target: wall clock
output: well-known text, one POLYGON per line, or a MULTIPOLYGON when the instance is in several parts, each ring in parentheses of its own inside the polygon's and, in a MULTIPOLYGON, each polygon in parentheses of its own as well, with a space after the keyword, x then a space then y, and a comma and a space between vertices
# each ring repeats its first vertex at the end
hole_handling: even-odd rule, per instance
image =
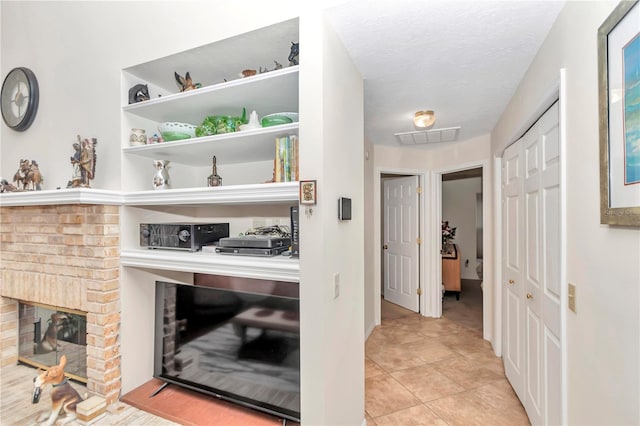
POLYGON ((38 83, 34 73, 30 69, 23 67, 18 67, 11 70, 6 77, 3 83, 0 96, 2 117, 7 126, 16 131, 25 131, 32 123, 34 119, 38 108, 39 96, 39 92, 38 83))

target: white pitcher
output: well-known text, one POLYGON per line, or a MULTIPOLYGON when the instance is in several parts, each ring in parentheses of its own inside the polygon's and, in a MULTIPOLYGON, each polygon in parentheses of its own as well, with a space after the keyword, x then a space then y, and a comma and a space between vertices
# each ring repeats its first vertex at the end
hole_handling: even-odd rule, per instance
POLYGON ((153 160, 153 163, 156 170, 153 180, 153 189, 157 190, 170 189, 170 180, 168 172, 168 168, 170 161, 166 160, 153 160))

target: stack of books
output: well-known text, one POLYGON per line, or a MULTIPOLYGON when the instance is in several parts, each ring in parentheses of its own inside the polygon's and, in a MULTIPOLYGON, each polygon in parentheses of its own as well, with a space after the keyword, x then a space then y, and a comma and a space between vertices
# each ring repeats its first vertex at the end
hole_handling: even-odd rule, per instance
POLYGON ((281 137, 275 139, 275 154, 274 177, 274 182, 291 182, 299 180, 299 171, 298 162, 299 158, 298 143, 298 135, 289 135, 281 137))

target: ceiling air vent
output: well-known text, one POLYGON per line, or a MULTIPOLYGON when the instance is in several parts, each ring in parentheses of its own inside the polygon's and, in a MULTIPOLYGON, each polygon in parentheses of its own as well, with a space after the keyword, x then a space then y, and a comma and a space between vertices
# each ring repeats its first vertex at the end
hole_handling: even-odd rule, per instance
POLYGON ((416 145, 437 143, 452 142, 457 140, 458 138, 461 127, 459 125, 458 127, 454 127, 438 129, 434 129, 421 131, 414 131, 394 134, 401 145, 416 145))

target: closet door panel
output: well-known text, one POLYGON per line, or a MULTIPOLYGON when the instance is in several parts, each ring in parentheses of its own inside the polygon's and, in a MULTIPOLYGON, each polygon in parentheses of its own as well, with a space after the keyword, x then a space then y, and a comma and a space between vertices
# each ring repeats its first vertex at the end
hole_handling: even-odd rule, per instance
POLYGON ((506 149, 503 158, 503 259, 505 331, 504 335, 505 369, 508 378, 522 402, 532 424, 560 424, 562 420, 562 355, 561 312, 560 252, 562 230, 560 224, 561 196, 560 185, 560 148, 558 104, 550 108, 522 138, 506 149))

